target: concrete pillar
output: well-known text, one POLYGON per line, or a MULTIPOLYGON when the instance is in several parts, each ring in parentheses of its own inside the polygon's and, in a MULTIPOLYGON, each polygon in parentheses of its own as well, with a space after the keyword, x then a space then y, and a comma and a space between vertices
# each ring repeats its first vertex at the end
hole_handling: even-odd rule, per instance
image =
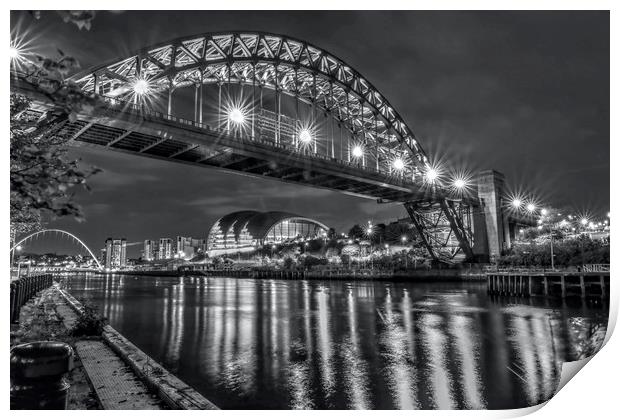
POLYGON ((474 231, 486 230, 486 238, 488 253, 491 261, 500 256, 503 250, 510 246, 510 236, 508 222, 503 210, 503 205, 502 200, 505 195, 504 179, 504 175, 494 170, 487 170, 479 173, 477 183, 481 209, 479 218, 474 217, 474 231), (484 227, 480 226, 482 221, 484 221, 484 227))

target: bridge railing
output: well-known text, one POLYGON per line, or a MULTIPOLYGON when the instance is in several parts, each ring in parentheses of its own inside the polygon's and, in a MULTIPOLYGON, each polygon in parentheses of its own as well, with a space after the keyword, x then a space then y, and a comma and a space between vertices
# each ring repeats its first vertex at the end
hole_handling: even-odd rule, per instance
POLYGON ((10 283, 10 321, 14 322, 18 321, 21 307, 38 292, 53 285, 53 276, 49 274, 48 274, 25 277, 15 280, 10 283))

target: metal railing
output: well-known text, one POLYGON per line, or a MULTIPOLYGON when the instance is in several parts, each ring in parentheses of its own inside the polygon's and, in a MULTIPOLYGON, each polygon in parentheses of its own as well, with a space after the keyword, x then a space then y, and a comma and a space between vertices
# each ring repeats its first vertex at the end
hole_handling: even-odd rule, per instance
POLYGON ((53 285, 53 276, 50 274, 44 274, 42 275, 38 275, 25 277, 15 280, 10 283, 10 322, 17 322, 19 319, 20 308, 31 298, 37 293, 53 285))
POLYGON ((582 266, 582 271, 585 272, 610 272, 610 264, 587 264, 582 266))

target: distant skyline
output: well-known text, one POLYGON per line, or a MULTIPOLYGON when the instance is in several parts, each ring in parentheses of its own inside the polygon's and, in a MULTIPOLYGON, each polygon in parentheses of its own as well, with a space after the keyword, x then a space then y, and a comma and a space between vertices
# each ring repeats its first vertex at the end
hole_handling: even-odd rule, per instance
MULTIPOLYGON (((497 169, 505 174, 508 186, 536 196, 542 203, 576 210, 602 219, 609 210, 610 189, 609 164, 609 12, 524 12, 255 12, 167 11, 151 12, 98 13, 89 32, 66 23, 53 12, 43 12, 40 21, 25 12, 12 12, 11 25, 17 32, 36 36, 33 46, 36 52, 53 55, 57 48, 78 59, 84 69, 106 61, 128 56, 136 49, 185 35, 224 30, 258 30, 283 34, 306 40, 340 57, 372 82, 388 99, 417 134, 430 157, 443 160, 449 166, 471 170, 497 169)), ((388 222, 406 215, 402 205, 383 204, 338 193, 94 149, 82 147, 71 149, 70 156, 81 159, 84 166, 96 166, 104 170, 88 180, 93 192, 78 191, 75 199, 84 209, 86 223, 65 219, 51 220, 47 226, 72 231, 97 252, 107 237, 126 237, 129 242, 180 235, 206 238, 208 229, 220 217, 234 210, 281 210, 312 217, 343 232, 355 223, 388 222)))

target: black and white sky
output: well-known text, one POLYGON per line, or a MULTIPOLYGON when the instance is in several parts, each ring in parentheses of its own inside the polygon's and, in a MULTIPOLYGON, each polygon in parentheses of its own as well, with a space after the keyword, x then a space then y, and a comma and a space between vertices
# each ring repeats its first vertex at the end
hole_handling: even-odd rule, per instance
MULTIPOLYGON (((510 188, 534 195, 542 202, 602 217, 609 211, 610 179, 609 13, 580 11, 456 12, 406 11, 390 12, 186 11, 99 12, 88 31, 64 22, 55 12, 43 12, 38 20, 25 11, 11 13, 12 30, 35 38, 32 47, 42 54, 54 54, 57 48, 78 59, 84 69, 126 55, 143 47, 182 36, 214 31, 264 30, 305 40, 343 59, 375 85, 387 98, 416 133, 428 154, 450 166, 464 166, 473 172, 493 168, 504 173, 510 188)), ((48 227, 67 229, 83 239, 93 249, 99 249, 107 237, 126 237, 129 242, 180 235, 205 237, 212 223, 227 212, 245 209, 289 211, 318 219, 342 232, 355 223, 389 221, 406 215, 402 206, 381 204, 328 191, 296 186, 89 148, 72 148, 71 156, 81 158, 81 165, 99 167, 103 171, 90 179, 91 192, 78 191, 76 201, 82 206, 87 220, 80 223, 71 219, 49 220, 48 227)), ((133 247, 130 256, 138 256, 140 247, 133 247)))

